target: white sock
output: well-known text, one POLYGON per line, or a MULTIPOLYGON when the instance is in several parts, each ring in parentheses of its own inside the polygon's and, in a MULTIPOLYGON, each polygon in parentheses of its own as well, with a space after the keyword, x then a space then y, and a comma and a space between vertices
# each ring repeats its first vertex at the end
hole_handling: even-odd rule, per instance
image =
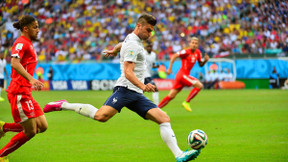
POLYGON ((177 143, 176 137, 171 127, 170 123, 163 123, 159 125, 160 129, 160 132, 162 139, 166 144, 172 152, 173 153, 175 157, 179 156, 183 153, 182 152, 178 146, 177 143))
POLYGON ((89 104, 72 103, 64 102, 61 107, 64 110, 71 110, 76 112, 84 116, 94 119, 94 117, 96 113, 98 110, 97 108, 89 104))
POLYGON ((159 103, 159 92, 153 92, 152 95, 154 103, 154 104, 158 105, 159 103))
POLYGON ((0 96, 1 98, 2 87, 0 87, 0 96))

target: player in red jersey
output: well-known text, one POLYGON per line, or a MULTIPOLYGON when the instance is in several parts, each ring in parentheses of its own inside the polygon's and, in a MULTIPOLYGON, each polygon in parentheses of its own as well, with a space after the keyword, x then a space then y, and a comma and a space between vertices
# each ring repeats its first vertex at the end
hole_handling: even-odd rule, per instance
POLYGON ((164 98, 162 100, 158 106, 159 108, 163 108, 166 105, 182 90, 184 86, 188 86, 188 87, 192 86, 194 87, 187 98, 182 104, 186 110, 191 112, 192 111, 189 103, 192 98, 194 98, 203 87, 203 84, 197 79, 191 76, 189 76, 191 70, 196 62, 197 60, 201 67, 205 65, 205 63, 209 60, 209 56, 205 53, 204 60, 205 61, 202 61, 200 49, 199 51, 198 46, 198 38, 196 37, 192 37, 191 40, 190 44, 190 48, 178 52, 172 56, 169 67, 167 71, 168 75, 172 73, 172 66, 176 58, 180 57, 182 62, 182 65, 180 69, 177 73, 175 79, 175 83, 174 81, 173 87, 169 94, 164 98))
POLYGON ((13 118, 16 123, 10 123, 0 122, 0 131, 2 135, 8 131, 20 132, 11 139, 9 143, 0 150, 0 161, 7 159, 7 155, 19 148, 21 146, 29 140, 34 137, 36 133, 44 132, 48 126, 47 122, 42 110, 37 102, 33 98, 31 94, 32 90, 32 85, 36 90, 40 90, 44 86, 43 83, 33 78, 34 71, 37 64, 37 56, 33 47, 32 41, 37 40, 37 36, 39 32, 39 26, 37 21, 34 17, 30 16, 23 16, 19 21, 13 24, 16 29, 21 30, 21 36, 17 39, 15 41, 12 47, 11 56, 11 68, 12 66, 11 80, 10 84, 7 90, 7 95, 11 106, 11 110, 13 118))

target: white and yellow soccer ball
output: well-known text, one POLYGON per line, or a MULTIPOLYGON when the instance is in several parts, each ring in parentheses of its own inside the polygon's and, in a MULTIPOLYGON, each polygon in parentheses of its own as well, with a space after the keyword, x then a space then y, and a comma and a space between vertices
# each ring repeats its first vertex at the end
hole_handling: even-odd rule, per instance
POLYGON ((187 142, 190 148, 191 147, 193 149, 198 150, 203 148, 207 145, 208 139, 208 138, 205 132, 199 129, 197 129, 192 131, 191 131, 188 136, 187 138, 187 142))

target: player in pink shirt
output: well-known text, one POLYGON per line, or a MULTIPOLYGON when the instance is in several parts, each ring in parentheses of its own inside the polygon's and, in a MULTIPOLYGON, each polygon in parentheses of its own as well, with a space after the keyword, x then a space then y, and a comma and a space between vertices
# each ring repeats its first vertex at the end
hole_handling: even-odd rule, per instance
POLYGON ((199 49, 198 48, 198 38, 196 37, 192 37, 191 40, 190 44, 190 48, 183 50, 180 51, 173 55, 170 61, 170 64, 168 69, 167 72, 168 75, 172 73, 172 67, 175 60, 179 57, 181 58, 182 65, 179 71, 177 72, 173 86, 169 94, 165 97, 163 99, 157 107, 162 108, 170 102, 183 88, 183 87, 188 86, 188 87, 192 86, 194 87, 186 99, 182 104, 186 110, 192 112, 189 101, 194 98, 203 87, 203 84, 196 78, 189 75, 191 70, 196 62, 197 60, 201 67, 205 65, 205 63, 209 60, 209 56, 205 53, 204 60, 203 62, 202 60, 201 53, 199 49))

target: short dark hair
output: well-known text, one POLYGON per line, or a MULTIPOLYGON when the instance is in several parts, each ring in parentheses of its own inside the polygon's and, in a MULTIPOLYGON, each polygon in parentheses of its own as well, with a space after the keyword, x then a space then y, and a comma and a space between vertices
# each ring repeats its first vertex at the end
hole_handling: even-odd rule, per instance
POLYGON ((157 21, 155 17, 149 14, 145 13, 146 14, 143 14, 138 18, 137 23, 143 24, 147 23, 154 26, 157 24, 157 21))
POLYGON ((37 20, 32 16, 28 15, 26 15, 24 16, 17 21, 18 22, 13 23, 13 27, 17 29, 22 31, 23 30, 23 26, 24 27, 31 24, 33 22, 37 20))

